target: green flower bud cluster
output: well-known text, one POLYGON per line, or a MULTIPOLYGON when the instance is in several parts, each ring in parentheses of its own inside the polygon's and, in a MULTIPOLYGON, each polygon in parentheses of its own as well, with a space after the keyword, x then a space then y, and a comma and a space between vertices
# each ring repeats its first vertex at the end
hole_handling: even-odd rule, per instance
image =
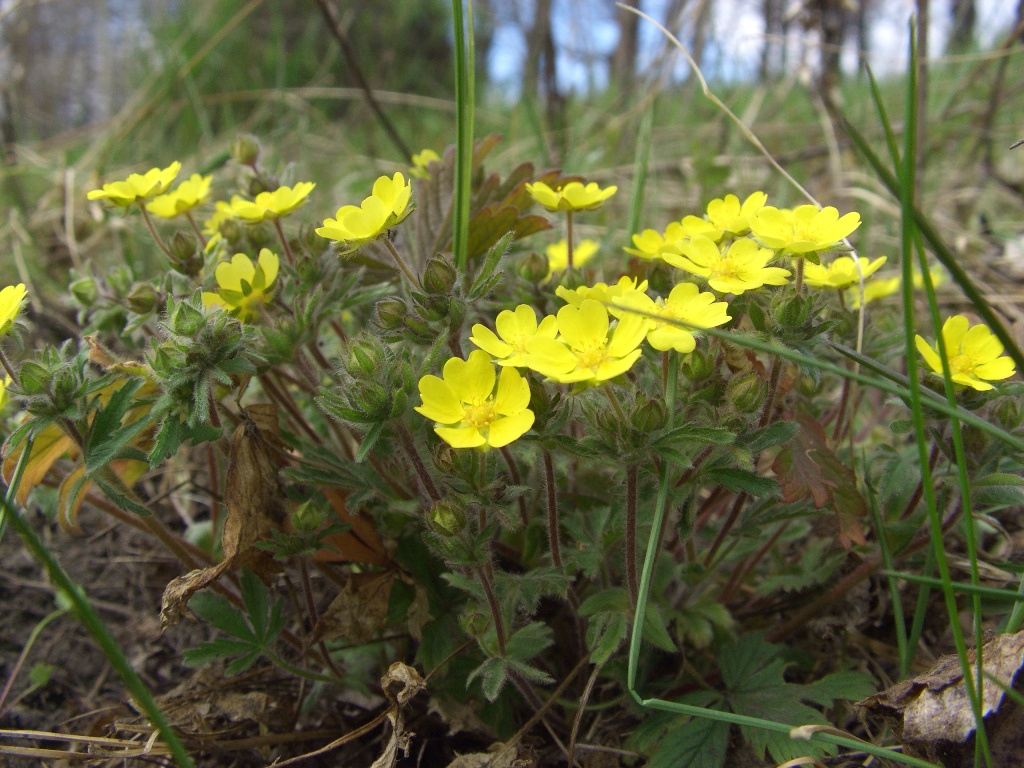
POLYGON ((365 334, 351 340, 346 347, 343 367, 339 377, 341 381, 321 389, 317 401, 321 408, 329 415, 346 423, 363 426, 381 424, 401 416, 406 410, 415 385, 414 371, 407 357, 399 357, 380 339, 370 334, 365 334))

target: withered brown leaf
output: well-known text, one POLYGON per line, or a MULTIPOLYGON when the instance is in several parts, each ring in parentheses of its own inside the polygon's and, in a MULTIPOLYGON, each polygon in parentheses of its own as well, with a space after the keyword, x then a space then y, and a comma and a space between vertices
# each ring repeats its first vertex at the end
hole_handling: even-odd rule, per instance
POLYGON ((352 574, 346 583, 345 587, 335 598, 317 621, 312 636, 313 641, 328 641, 343 637, 355 645, 366 643, 380 630, 386 621, 391 592, 395 577, 394 571, 352 574))

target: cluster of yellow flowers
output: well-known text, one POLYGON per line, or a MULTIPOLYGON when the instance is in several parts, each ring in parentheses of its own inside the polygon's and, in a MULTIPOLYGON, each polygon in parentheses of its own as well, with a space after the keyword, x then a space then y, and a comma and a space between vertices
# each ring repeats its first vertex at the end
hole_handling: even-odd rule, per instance
MULTIPOLYGON (((533 424, 528 383, 518 369, 528 369, 556 383, 596 385, 626 373, 641 356, 644 339, 656 351, 690 353, 697 346, 693 331, 729 323, 728 304, 692 282, 679 282, 665 298, 647 295, 648 282, 622 276, 616 283, 555 289, 565 306, 538 321, 534 308, 525 304, 497 314, 494 330, 477 322, 469 339, 478 348, 465 360, 453 357, 443 367, 442 377, 427 375, 418 382, 422 403, 415 410, 436 423, 435 432, 453 447, 499 448, 522 436, 533 424)), ((716 293, 737 295, 763 287, 787 285, 792 271, 774 263, 783 258, 802 259, 803 279, 808 287, 843 291, 874 274, 887 260, 838 256, 827 264, 817 263, 822 253, 842 248, 841 242, 861 225, 859 214, 806 205, 787 210, 768 206, 766 194, 756 191, 742 202, 733 194, 709 202, 704 217, 687 216, 659 231, 649 229, 633 236, 629 253, 648 260, 658 259, 704 281, 716 293)), ((359 206, 344 205, 315 232, 337 243, 340 254, 350 253, 385 234, 411 214, 411 185, 401 173, 377 178, 371 193, 359 206)), ((181 164, 130 176, 89 193, 89 199, 105 199, 117 206, 144 205, 158 215, 170 217, 188 213, 209 198, 211 178, 195 174, 168 193, 181 164)), ((241 253, 215 266, 216 292, 203 292, 206 307, 228 309, 245 322, 259 317, 274 288, 280 265, 278 256, 264 247, 255 262, 241 253)), ((942 330, 954 382, 981 390, 993 388, 988 382, 1012 376, 1015 367, 989 329, 958 316, 949 319, 942 330)), ((547 248, 549 274, 586 263, 599 251, 598 243, 586 239, 571 247, 572 213, 598 209, 617 189, 573 181, 554 189, 541 181, 526 186, 535 201, 550 211, 567 213, 570 237, 547 248)), ((254 200, 218 201, 205 231, 212 236, 229 217, 253 224, 286 216, 304 204, 315 185, 309 181, 258 194, 254 200)), ((917 336, 917 347, 933 371, 943 371, 939 351, 917 336)), ((411 174, 427 178, 429 165, 440 157, 427 149, 416 157, 411 174)), ((0 335, 11 321, 9 288, 0 293, 0 335)), ((890 293, 898 288, 898 277, 864 293, 865 301, 890 293)), ((860 292, 848 297, 859 303, 860 292)))

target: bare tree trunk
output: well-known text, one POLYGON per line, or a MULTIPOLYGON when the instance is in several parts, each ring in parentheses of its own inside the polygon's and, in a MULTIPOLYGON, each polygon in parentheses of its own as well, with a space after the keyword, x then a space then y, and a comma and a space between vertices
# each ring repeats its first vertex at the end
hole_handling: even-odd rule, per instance
POLYGON ((929 48, 928 31, 930 16, 930 0, 916 0, 917 8, 916 22, 918 63, 917 70, 917 131, 916 142, 918 154, 917 161, 917 174, 918 180, 914 190, 919 198, 919 192, 922 187, 921 178, 924 172, 925 148, 927 119, 926 118, 928 87, 928 65, 927 61, 929 48))
POLYGON ((822 94, 827 94, 837 88, 841 79, 841 54, 845 39, 847 10, 844 4, 835 0, 816 0, 816 7, 821 38, 821 67, 819 87, 822 94))
POLYGON ((952 52, 963 52, 969 49, 973 45, 977 17, 975 0, 952 0, 950 9, 952 26, 948 45, 948 49, 952 52))
MULTIPOLYGON (((616 8, 616 19, 619 31, 619 38, 612 55, 611 64, 610 80, 617 83, 623 95, 627 94, 631 89, 637 73, 637 58, 638 46, 639 18, 636 14, 622 8, 616 8)), ((635 8, 638 7, 638 0, 623 0, 625 4, 635 8)))
POLYGON ((527 33, 527 54, 524 66, 524 95, 529 94, 540 97, 541 67, 544 62, 545 54, 551 34, 551 26, 550 21, 552 0, 536 0, 535 4, 532 24, 527 33))
POLYGON ((871 9, 871 0, 859 0, 855 18, 856 28, 856 41, 858 52, 858 76, 862 76, 866 71, 866 66, 870 56, 870 32, 869 13, 871 9))
POLYGON ((763 17, 765 33, 765 39, 762 51, 759 75, 762 82, 771 79, 782 73, 782 64, 784 40, 784 24, 785 8, 783 0, 761 0, 761 8, 763 17))

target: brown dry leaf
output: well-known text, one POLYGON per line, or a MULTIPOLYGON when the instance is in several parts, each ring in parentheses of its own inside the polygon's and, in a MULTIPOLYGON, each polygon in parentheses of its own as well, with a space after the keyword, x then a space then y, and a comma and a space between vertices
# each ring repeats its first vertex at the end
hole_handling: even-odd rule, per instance
POLYGON ((381 755, 374 762, 370 768, 393 768, 398 758, 398 750, 402 751, 403 755, 408 755, 410 739, 413 734, 404 729, 404 706, 419 692, 425 688, 425 682, 416 669, 400 662, 394 662, 381 680, 381 685, 384 693, 392 705, 387 717, 392 727, 391 736, 381 755))
POLYGON ((867 504, 858 490, 855 475, 828 446, 827 439, 821 424, 807 414, 797 413, 791 418, 800 424, 800 429, 794 439, 779 452, 772 466, 782 488, 781 501, 788 504, 809 497, 818 510, 830 503, 836 514, 838 543, 848 551, 853 544, 861 545, 865 543, 865 535, 860 522, 867 514, 867 504))
POLYGON ((216 565, 202 569, 196 569, 174 579, 168 583, 163 594, 160 618, 162 631, 177 623, 182 615, 187 611, 187 604, 192 595, 209 585, 234 566, 233 559, 229 558, 216 565))
POLYGON ((353 513, 348 511, 344 493, 334 488, 321 488, 320 490, 327 499, 340 522, 351 525, 348 531, 327 537, 323 540, 338 550, 322 549, 313 557, 320 562, 350 562, 388 567, 391 563, 391 558, 383 542, 377 532, 374 520, 364 511, 353 513))
POLYGON ((217 695, 213 703, 225 714, 230 722, 249 721, 263 722, 265 713, 275 706, 273 697, 264 692, 258 691, 241 692, 237 691, 231 691, 217 695))
MULTIPOLYGON (((73 440, 69 437, 55 424, 50 424, 40 431, 32 445, 32 449, 25 466, 15 499, 18 504, 24 505, 30 491, 41 482, 54 463, 66 454, 73 459, 77 458, 79 451, 73 440)), ((23 442, 5 457, 2 466, 2 475, 5 483, 10 483, 18 462, 27 443, 23 442)))
POLYGON ((536 764, 530 757, 520 757, 519 744, 496 742, 489 747, 487 752, 474 753, 457 756, 446 768, 530 768, 536 764))
POLYGON ((391 592, 395 577, 394 571, 352 574, 344 588, 335 598, 324 613, 319 618, 313 630, 312 638, 314 642, 333 640, 343 636, 353 645, 364 644, 374 637, 386 621, 391 592))
POLYGON ((243 410, 242 419, 232 436, 226 480, 225 499, 228 511, 222 535, 222 548, 226 559, 237 558, 236 567, 246 565, 265 580, 271 575, 280 571, 280 567, 269 553, 254 547, 259 542, 272 538, 272 531, 280 526, 286 515, 284 496, 278 477, 281 451, 277 431, 277 411, 274 405, 255 405, 243 410))
MULTIPOLYGON (((975 730, 975 719, 957 656, 944 656, 923 675, 899 683, 885 691, 858 702, 858 706, 881 716, 889 722, 909 753, 933 760, 941 760, 950 768, 960 765, 960 755, 974 752, 966 747, 975 730)), ((1013 746, 1019 741, 1012 732, 1014 723, 1019 722, 1015 706, 993 680, 985 680, 982 711, 986 719, 986 730, 994 747, 999 743, 1008 761, 996 761, 997 766, 1016 766, 1024 763, 1024 754, 1013 746)), ((982 646, 984 671, 1009 688, 1024 664, 1024 631, 1013 634, 999 635, 982 646)), ((973 670, 976 662, 975 649, 969 649, 967 656, 973 670)))

